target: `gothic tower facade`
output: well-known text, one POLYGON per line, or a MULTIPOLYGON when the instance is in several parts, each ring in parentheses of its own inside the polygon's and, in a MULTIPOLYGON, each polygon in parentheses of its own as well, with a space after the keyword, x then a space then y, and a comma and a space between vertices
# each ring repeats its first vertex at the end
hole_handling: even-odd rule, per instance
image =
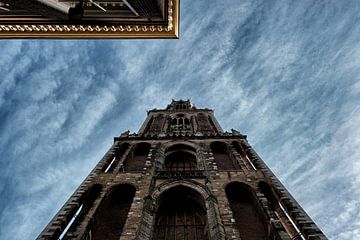
POLYGON ((114 144, 39 236, 39 240, 71 239, 90 240, 222 240, 228 239, 255 240, 327 239, 326 237, 294 199, 248 143, 246 137, 235 130, 231 132, 223 132, 211 109, 197 109, 189 100, 173 101, 163 110, 155 109, 148 111, 148 116, 137 134, 124 133, 114 139, 114 144))

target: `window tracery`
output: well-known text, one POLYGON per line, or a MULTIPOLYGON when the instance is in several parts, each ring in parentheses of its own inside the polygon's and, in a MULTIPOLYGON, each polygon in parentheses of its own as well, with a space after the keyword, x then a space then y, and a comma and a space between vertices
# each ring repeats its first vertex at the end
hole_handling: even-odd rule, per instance
POLYGON ((178 186, 168 190, 162 194, 156 216, 154 236, 152 240, 208 240, 207 221, 205 205, 201 195, 188 187, 178 186))

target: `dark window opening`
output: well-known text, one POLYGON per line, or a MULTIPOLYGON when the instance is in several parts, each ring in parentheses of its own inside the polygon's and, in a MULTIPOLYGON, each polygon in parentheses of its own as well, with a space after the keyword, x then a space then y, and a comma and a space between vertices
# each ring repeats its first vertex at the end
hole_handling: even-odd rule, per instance
POLYGON ((170 130, 173 131, 182 131, 187 130, 187 131, 191 130, 190 120, 183 114, 177 114, 171 121, 170 130))
POLYGON ((140 143, 136 145, 133 151, 124 162, 124 171, 142 171, 145 165, 151 146, 149 143, 140 143))
POLYGON ((234 182, 227 185, 225 190, 227 198, 230 204, 231 209, 240 233, 241 240, 270 240, 267 234, 266 229, 263 224, 263 223, 254 203, 254 196, 250 191, 248 187, 240 183, 234 182))
POLYGON ((233 143, 232 141, 232 144, 237 152, 239 153, 242 158, 245 157, 245 153, 239 144, 239 143, 234 141, 233 143))
POLYGON ((155 116, 154 119, 151 124, 149 131, 151 133, 158 134, 162 132, 164 124, 165 124, 166 118, 163 114, 159 114, 155 116))
POLYGON ((237 152, 240 156, 245 165, 249 167, 249 169, 257 170, 257 169, 253 163, 249 158, 244 150, 240 145, 238 142, 234 141, 233 143, 232 141, 232 144, 237 152))
POLYGON ((175 151, 177 152, 173 152, 166 157, 165 162, 165 166, 166 170, 171 171, 190 171, 195 170, 197 169, 196 158, 194 155, 188 152, 180 151, 175 151))
POLYGON ((154 235, 153 240, 208 240, 207 221, 204 201, 200 194, 189 188, 188 187, 178 186, 167 191, 161 195, 159 203, 160 205, 157 211, 156 218, 154 235))
POLYGON ((174 151, 181 151, 179 150, 187 151, 191 152, 195 154, 196 150, 196 149, 188 145, 184 144, 177 144, 175 145, 174 145, 166 149, 166 153, 170 153, 174 151))
POLYGON ((200 131, 204 133, 213 133, 214 131, 210 122, 209 123, 209 119, 208 115, 202 114, 204 113, 199 113, 196 118, 198 125, 200 131))
POLYGON ((102 189, 102 185, 96 184, 91 187, 82 197, 79 201, 80 204, 78 208, 74 208, 72 212, 72 213, 67 216, 67 220, 68 224, 67 225, 61 234, 59 238, 62 239, 67 240, 72 239, 71 234, 72 232, 76 231, 77 228, 84 219, 84 218, 88 212, 94 204, 95 201, 99 195, 102 189))
POLYGON ((152 115, 146 126, 143 133, 146 134, 149 132, 154 120, 154 118, 152 115))
POLYGON ((197 170, 197 165, 196 150, 192 147, 188 145, 182 144, 176 144, 166 149, 165 154, 166 155, 165 160, 165 169, 163 170, 172 171, 188 171, 197 170))
POLYGON ((128 213, 131 207, 132 202, 135 194, 136 189, 132 186, 127 184, 122 184, 112 191, 108 197, 99 207, 99 208, 95 215, 94 226, 91 232, 92 240, 117 240, 120 238, 122 231, 127 219, 128 213))
POLYGON ((212 152, 218 168, 220 170, 236 170, 240 169, 239 165, 234 163, 230 156, 230 153, 226 144, 222 142, 212 142, 210 146, 212 152))
POLYGON ((108 173, 108 172, 112 172, 116 167, 126 151, 128 149, 129 145, 128 143, 123 143, 118 149, 117 151, 116 149, 115 155, 108 159, 108 164, 103 168, 103 172, 108 173))
POLYGON ((272 190, 272 187, 267 183, 263 181, 260 181, 258 185, 260 190, 264 195, 268 202, 268 206, 270 211, 273 211, 280 221, 289 235, 289 236, 293 238, 297 236, 298 236, 298 239, 304 239, 299 230, 287 212, 278 200, 276 196, 272 190))

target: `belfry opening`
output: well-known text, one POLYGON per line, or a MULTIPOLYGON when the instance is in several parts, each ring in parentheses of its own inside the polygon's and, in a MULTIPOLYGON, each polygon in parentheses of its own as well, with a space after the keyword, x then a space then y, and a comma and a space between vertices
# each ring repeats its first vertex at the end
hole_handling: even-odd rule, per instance
POLYGON ((156 214, 154 234, 153 240, 168 240, 172 239, 183 240, 208 240, 207 220, 205 202, 201 195, 194 190, 188 187, 176 186, 163 193, 160 197, 156 214))

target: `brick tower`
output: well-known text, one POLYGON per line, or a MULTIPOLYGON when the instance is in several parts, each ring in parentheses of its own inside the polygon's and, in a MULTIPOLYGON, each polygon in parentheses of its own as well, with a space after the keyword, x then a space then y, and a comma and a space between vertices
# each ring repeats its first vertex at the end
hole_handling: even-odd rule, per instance
POLYGON ((114 139, 114 144, 39 236, 38 239, 125 240, 200 240, 231 239, 256 240, 327 239, 324 235, 294 199, 248 143, 245 136, 234 130, 230 133, 222 130, 211 109, 198 109, 188 100, 173 101, 165 109, 159 110, 155 109, 148 111, 148 116, 137 134, 124 133, 114 139))

